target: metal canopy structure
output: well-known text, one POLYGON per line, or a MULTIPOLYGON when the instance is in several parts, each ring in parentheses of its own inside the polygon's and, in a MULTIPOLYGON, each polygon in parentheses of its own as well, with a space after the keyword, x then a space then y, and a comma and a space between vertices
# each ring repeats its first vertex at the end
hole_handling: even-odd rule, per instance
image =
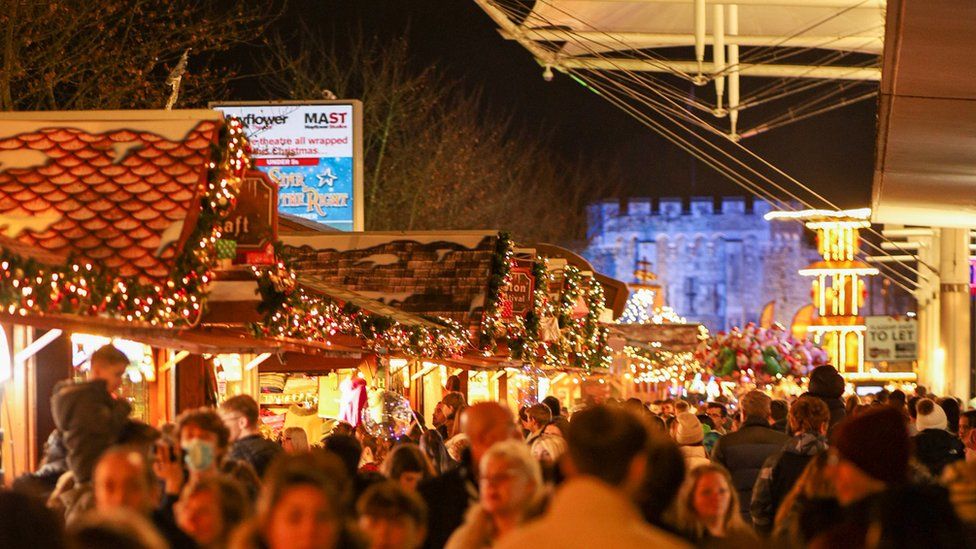
POLYGON ((544 69, 544 77, 551 78, 554 70, 580 77, 579 73, 603 73, 594 79, 638 92, 646 87, 688 106, 728 120, 724 130, 711 127, 735 140, 875 96, 881 73, 879 57, 883 49, 886 0, 744 0, 734 3, 700 0, 474 0, 499 25, 502 36, 523 45, 544 69), (786 117, 776 116, 741 132, 739 126, 740 113, 751 107, 787 101, 786 117), (699 98, 706 94, 693 88, 709 85, 714 87, 714 99, 706 103, 699 98), (774 79, 756 86, 742 86, 740 77, 774 79), (681 88, 681 80, 692 84, 681 88))
POLYGON ((969 0, 892 0, 889 10, 889 39, 885 46, 884 76, 881 87, 873 198, 874 222, 943 227, 976 227, 976 73, 976 66, 972 61, 976 23, 976 3, 969 0))

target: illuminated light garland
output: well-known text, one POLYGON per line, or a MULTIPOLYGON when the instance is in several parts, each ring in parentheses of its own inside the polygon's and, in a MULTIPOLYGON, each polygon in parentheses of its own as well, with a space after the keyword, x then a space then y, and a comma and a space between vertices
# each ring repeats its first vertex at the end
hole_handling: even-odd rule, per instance
POLYGON ((444 326, 440 329, 423 326, 405 326, 387 316, 370 313, 348 303, 341 305, 333 299, 312 294, 299 287, 294 271, 282 260, 272 269, 253 268, 262 298, 262 304, 259 310, 265 314, 263 322, 250 324, 251 331, 261 337, 283 337, 329 343, 333 336, 343 335, 361 338, 366 344, 366 349, 385 354, 401 354, 411 358, 439 359, 460 357, 468 346, 468 332, 455 321, 443 318, 427 319, 444 326))
POLYGON ((627 346, 623 350, 624 356, 627 360, 630 377, 636 383, 646 383, 650 384, 666 382, 683 382, 691 376, 705 372, 705 368, 692 352, 675 352, 656 349, 648 350, 627 346))
POLYGON ((88 316, 102 316, 129 321, 145 322, 155 326, 175 327, 195 324, 204 312, 206 296, 213 274, 215 259, 214 246, 220 235, 222 222, 234 207, 242 178, 250 165, 248 153, 249 146, 241 125, 236 119, 229 119, 220 129, 218 144, 211 145, 215 157, 219 157, 219 162, 209 162, 206 183, 201 184, 200 211, 197 223, 175 264, 170 277, 163 286, 143 284, 134 277, 127 278, 116 276, 96 264, 76 261, 60 267, 47 266, 5 250, 0 250, 0 307, 9 314, 68 314, 88 316))

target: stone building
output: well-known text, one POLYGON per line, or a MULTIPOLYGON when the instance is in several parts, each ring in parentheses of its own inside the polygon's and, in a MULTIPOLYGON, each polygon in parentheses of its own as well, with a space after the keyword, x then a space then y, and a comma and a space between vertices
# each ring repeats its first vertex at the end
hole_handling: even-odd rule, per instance
POLYGON ((666 296, 666 302, 690 321, 701 322, 714 332, 758 321, 765 307, 773 302, 774 320, 788 327, 799 310, 810 303, 811 289, 809 281, 797 273, 820 256, 800 223, 767 222, 763 217, 772 207, 759 199, 749 203, 743 198, 695 197, 684 201, 678 198, 651 199, 647 198, 631 199, 627 202, 605 201, 588 206, 588 245, 583 254, 598 271, 627 282, 638 282, 636 271, 649 270, 656 274, 666 296))

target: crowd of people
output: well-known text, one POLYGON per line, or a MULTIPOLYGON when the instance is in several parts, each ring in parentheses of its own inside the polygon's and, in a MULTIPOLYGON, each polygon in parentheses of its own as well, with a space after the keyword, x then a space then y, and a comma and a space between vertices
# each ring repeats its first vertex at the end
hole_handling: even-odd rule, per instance
POLYGON ((787 402, 753 389, 734 400, 611 401, 569 412, 553 397, 521 409, 517 415, 495 402, 469 403, 449 385, 428 426, 420 419, 402 440, 377 440, 352 425, 340 424, 321 441, 309 441, 303 429, 285 429, 278 442, 261 435, 258 403, 246 395, 229 398, 217 407, 184 411, 175 424, 159 430, 129 419, 128 404, 115 396, 128 359, 108 345, 92 355, 89 381, 63 383, 55 391, 51 406, 57 429, 49 438, 43 465, 0 494, 0 548, 315 548, 452 549, 552 547, 568 548, 799 547, 940 548, 972 546, 976 524, 976 411, 962 411, 958 400, 928 396, 922 387, 910 396, 900 391, 844 399, 845 381, 830 365, 812 372, 808 392, 787 402))

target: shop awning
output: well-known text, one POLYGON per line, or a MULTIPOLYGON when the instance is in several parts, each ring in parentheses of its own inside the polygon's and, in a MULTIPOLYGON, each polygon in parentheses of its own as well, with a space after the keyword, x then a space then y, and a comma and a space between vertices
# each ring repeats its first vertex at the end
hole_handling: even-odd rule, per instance
POLYGON ((887 38, 884 52, 873 195, 873 222, 944 227, 976 227, 976 65, 973 61, 973 52, 976 47, 976 4, 970 0, 890 0, 887 12, 887 38))

